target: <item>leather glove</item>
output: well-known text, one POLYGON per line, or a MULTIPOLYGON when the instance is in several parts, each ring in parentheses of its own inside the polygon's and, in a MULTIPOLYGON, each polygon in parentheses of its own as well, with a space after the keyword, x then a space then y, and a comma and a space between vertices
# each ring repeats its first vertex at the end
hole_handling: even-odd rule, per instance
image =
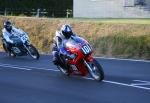
POLYGON ((70 59, 75 59, 76 58, 76 54, 70 54, 72 55, 68 55, 66 56, 70 59))
POLYGON ((17 46, 17 42, 15 41, 13 41, 13 45, 16 46, 17 46))

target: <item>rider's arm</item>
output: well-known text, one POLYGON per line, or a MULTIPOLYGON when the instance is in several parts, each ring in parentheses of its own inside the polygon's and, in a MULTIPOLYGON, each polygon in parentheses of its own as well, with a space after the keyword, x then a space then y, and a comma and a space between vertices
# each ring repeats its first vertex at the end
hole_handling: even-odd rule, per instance
POLYGON ((58 49, 62 47, 63 46, 62 39, 60 37, 56 37, 56 44, 58 48, 58 49))
POLYGON ((64 47, 63 42, 62 44, 62 39, 59 37, 56 38, 56 43, 60 53, 64 55, 69 56, 70 54, 64 47))
POLYGON ((13 27, 13 29, 15 33, 20 35, 21 34, 25 34, 28 40, 29 40, 29 38, 28 34, 21 29, 19 28, 13 27))
POLYGON ((6 32, 2 31, 3 37, 6 41, 6 42, 13 43, 13 42, 8 35, 10 35, 5 31, 6 32))
POLYGON ((25 34, 23 33, 27 34, 21 29, 17 28, 13 26, 12 30, 17 34, 25 34))
POLYGON ((12 29, 14 32, 18 33, 22 32, 22 30, 17 28, 13 26, 12 29))
POLYGON ((73 59, 77 56, 75 54, 71 54, 63 47, 61 47, 60 50, 60 54, 62 54, 71 59, 73 59))

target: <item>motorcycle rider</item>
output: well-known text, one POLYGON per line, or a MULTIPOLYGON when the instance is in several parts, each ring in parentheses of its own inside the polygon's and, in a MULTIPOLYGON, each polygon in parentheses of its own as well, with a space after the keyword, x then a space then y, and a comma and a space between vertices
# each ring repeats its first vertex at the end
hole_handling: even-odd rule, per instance
POLYGON ((53 39, 53 46, 52 51, 53 59, 53 63, 56 65, 60 65, 60 67, 62 63, 61 62, 59 57, 59 53, 71 59, 72 59, 76 56, 75 55, 71 55, 64 47, 64 41, 69 40, 72 36, 76 36, 77 35, 73 34, 71 26, 67 24, 66 24, 62 26, 60 30, 61 31, 56 31, 55 35, 53 39))
POLYGON ((18 32, 19 34, 21 30, 16 28, 16 26, 15 28, 9 20, 6 20, 3 25, 4 27, 2 30, 2 36, 3 40, 2 38, 3 44, 5 51, 9 53, 9 55, 11 55, 11 51, 12 45, 15 45, 15 41, 12 41, 11 38, 12 37, 17 35, 18 32))

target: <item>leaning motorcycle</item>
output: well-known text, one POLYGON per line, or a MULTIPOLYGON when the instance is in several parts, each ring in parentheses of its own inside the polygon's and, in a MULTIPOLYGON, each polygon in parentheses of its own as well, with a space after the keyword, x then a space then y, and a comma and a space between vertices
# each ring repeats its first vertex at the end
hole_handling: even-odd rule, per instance
MULTIPOLYGON (((27 34, 28 33, 26 33, 22 31, 20 33, 14 34, 16 36, 12 36, 10 37, 13 42, 11 49, 11 53, 13 57, 20 56, 25 56, 30 55, 33 59, 37 59, 38 60, 40 56, 39 53, 35 47, 30 43, 29 38, 27 34)), ((4 50, 6 51, 6 46, 4 45, 8 45, 7 44, 5 40, 6 39, 2 39, 3 45, 4 50)))
POLYGON ((60 62, 61 60, 60 65, 57 65, 57 68, 64 74, 70 76, 68 75, 73 75, 88 76, 86 75, 90 74, 92 78, 98 81, 102 81, 104 78, 104 73, 102 67, 96 59, 94 59, 92 55, 93 51, 92 47, 91 46, 87 41, 80 37, 76 36, 72 36, 69 40, 64 41, 64 49, 65 49, 72 55, 73 55, 74 58, 70 58, 64 55, 60 52, 59 56, 60 62))

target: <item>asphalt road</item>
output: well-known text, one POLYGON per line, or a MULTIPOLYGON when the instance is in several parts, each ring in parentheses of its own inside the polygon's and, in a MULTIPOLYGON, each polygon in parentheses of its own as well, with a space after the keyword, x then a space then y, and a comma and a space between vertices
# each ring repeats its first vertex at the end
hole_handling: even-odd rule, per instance
POLYGON ((97 82, 93 80, 89 77, 73 77, 75 76, 67 77, 62 75, 52 63, 52 57, 48 55, 42 55, 39 61, 34 60, 29 57, 21 57, 13 58, 7 57, 5 53, 0 53, 0 103, 150 103, 150 61, 136 61, 120 60, 112 59, 96 58, 101 64, 104 69, 105 73, 105 80, 101 82, 97 82))

